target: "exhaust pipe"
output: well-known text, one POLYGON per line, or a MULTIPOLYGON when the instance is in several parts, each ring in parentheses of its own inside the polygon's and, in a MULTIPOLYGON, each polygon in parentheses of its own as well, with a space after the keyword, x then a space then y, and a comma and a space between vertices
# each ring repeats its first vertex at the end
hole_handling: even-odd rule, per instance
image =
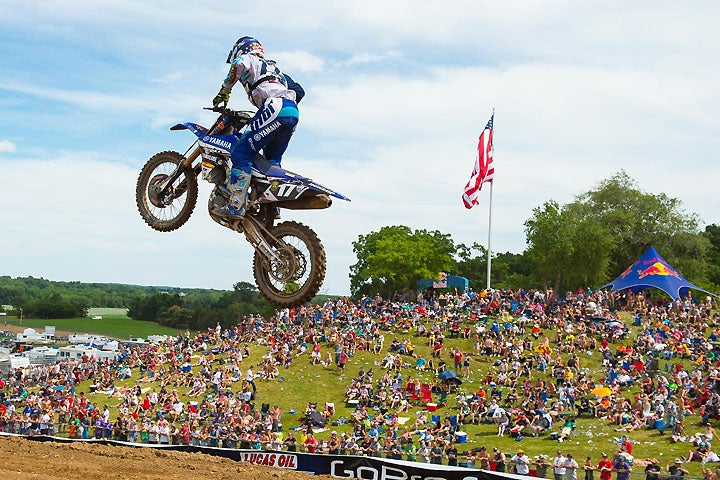
POLYGON ((274 205, 278 207, 295 210, 310 209, 326 209, 332 205, 332 199, 326 195, 319 195, 311 197, 288 202, 279 202, 274 205))

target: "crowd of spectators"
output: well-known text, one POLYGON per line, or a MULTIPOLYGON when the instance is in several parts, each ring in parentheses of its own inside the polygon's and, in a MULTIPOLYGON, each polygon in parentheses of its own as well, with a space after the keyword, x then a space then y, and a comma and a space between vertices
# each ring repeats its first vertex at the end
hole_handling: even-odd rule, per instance
MULTIPOLYGON (((458 453, 458 433, 465 425, 487 423, 497 425, 497 435, 519 439, 541 436, 562 442, 572 436, 577 416, 591 416, 610 423, 625 436, 640 428, 655 428, 672 442, 686 442, 691 449, 681 461, 720 462, 711 445, 718 437, 710 422, 720 417, 718 355, 719 317, 712 298, 656 302, 640 294, 572 291, 559 298, 550 291, 499 290, 436 295, 423 293, 336 300, 277 312, 272 319, 250 314, 229 329, 220 326, 195 334, 185 331, 154 345, 121 346, 115 361, 86 357, 16 370, 0 380, 0 430, 24 434, 58 434, 76 438, 105 438, 133 442, 355 454, 489 468, 525 473, 527 465, 542 469, 542 455, 529 463, 521 450, 508 461, 503 452, 488 452, 482 447, 458 453), (304 412, 289 412, 304 419, 301 424, 283 430, 282 401, 263 403, 256 400, 257 382, 278 381, 294 362, 341 370, 359 351, 373 353, 373 366, 344 372, 348 381, 345 400, 355 408, 349 418, 337 417, 333 403, 309 403, 304 412), (317 440, 315 433, 346 422, 352 424, 352 432, 331 432, 329 439, 317 440), (695 415, 705 432, 692 435, 685 433, 687 417, 695 415), (96 403, 77 387, 89 381, 89 391, 106 394, 107 402, 96 403), (471 392, 460 389, 458 378, 468 379, 479 375, 479 386, 471 392), (602 371, 585 368, 585 356, 601 355, 602 371), (629 329, 617 313, 631 311, 636 335, 628 335, 629 329), (450 346, 450 338, 471 340, 472 351, 450 346), (262 357, 256 364, 247 361, 252 349, 261 349, 262 357), (447 406, 446 415, 435 415, 427 404, 447 406), (632 399, 622 394, 639 385, 639 391, 632 399), (477 369, 482 362, 489 362, 492 368, 477 369)), ((617 462, 634 461, 625 444, 612 461, 611 471, 618 472, 617 462)), ((563 455, 564 471, 582 468, 570 457, 563 455)), ((600 480, 606 480, 603 468, 586 463, 584 472, 599 470, 600 480)))

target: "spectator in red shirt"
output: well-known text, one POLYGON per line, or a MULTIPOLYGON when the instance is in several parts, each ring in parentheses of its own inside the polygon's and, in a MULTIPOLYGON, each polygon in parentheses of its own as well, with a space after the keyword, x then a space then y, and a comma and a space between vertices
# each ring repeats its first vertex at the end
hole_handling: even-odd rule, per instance
POLYGON ((600 473, 600 480, 610 480, 612 476, 612 470, 613 464, 608 458, 607 453, 603 452, 602 457, 598 465, 598 469, 600 473))
POLYGON ((317 440, 315 439, 312 431, 311 431, 307 433, 307 438, 304 443, 308 453, 316 453, 317 451, 317 440))
POLYGON ((622 438, 621 446, 621 450, 627 452, 627 453, 632 455, 633 446, 632 444, 627 437, 627 436, 623 435, 622 438))

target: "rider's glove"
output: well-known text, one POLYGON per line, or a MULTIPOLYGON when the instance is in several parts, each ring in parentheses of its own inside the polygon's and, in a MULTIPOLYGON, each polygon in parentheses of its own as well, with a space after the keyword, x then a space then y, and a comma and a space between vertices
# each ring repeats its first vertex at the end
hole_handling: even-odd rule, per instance
POLYGON ((221 104, 226 107, 229 101, 230 96, 230 92, 225 91, 222 87, 219 92, 213 100, 213 105, 215 108, 219 108, 221 104))

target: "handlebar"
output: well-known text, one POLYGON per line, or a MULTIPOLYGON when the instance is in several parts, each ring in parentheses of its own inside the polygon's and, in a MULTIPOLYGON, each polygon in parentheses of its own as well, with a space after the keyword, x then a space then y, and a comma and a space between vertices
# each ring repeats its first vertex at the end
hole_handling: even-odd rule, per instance
POLYGON ((216 107, 203 107, 203 109, 215 112, 221 114, 219 116, 210 130, 211 134, 215 132, 217 128, 223 129, 227 126, 232 126, 236 129, 239 130, 249 124, 254 115, 254 112, 248 111, 238 111, 232 110, 224 106, 220 106, 216 107))
POLYGON ((203 107, 204 110, 207 110, 222 114, 227 113, 232 114, 230 115, 235 115, 248 118, 252 118, 255 114, 255 112, 249 111, 236 111, 225 107, 219 106, 221 107, 203 107))

